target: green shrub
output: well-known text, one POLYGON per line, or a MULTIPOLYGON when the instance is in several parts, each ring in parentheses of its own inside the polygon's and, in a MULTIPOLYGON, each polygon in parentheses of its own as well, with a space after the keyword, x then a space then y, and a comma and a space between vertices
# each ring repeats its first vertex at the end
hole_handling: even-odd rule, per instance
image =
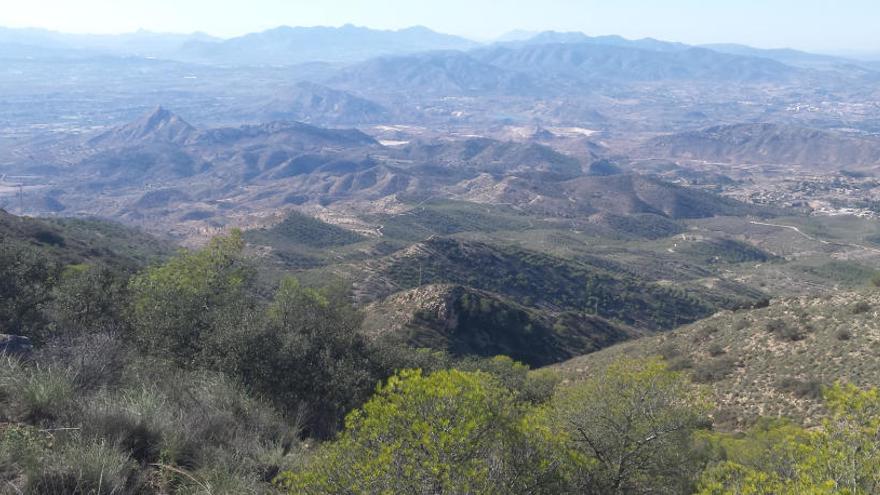
POLYGON ((305 467, 284 474, 278 479, 283 487, 296 494, 397 493, 473 493, 486 494, 519 493, 548 493, 540 489, 551 482, 554 463, 542 462, 539 451, 530 443, 533 421, 521 421, 521 409, 516 407, 512 394, 488 373, 451 370, 425 376, 419 371, 405 371, 391 378, 362 409, 357 410, 346 418, 346 430, 337 440, 324 446, 305 467))
POLYGON ((730 357, 721 357, 704 361, 695 366, 692 372, 692 379, 698 383, 714 383, 724 378, 732 373, 736 367, 736 360, 730 357))
POLYGON ((712 344, 708 347, 708 352, 711 357, 717 357, 726 353, 725 347, 721 344, 716 342, 712 344))
POLYGON ((812 494, 876 494, 880 485, 877 467, 880 463, 880 453, 876 447, 880 405, 880 393, 875 389, 860 390, 853 385, 838 384, 824 391, 825 404, 830 416, 817 428, 809 431, 788 422, 776 420, 760 422, 747 434, 709 436, 716 449, 723 454, 717 462, 704 471, 697 491, 698 495, 739 494, 775 494, 779 495, 812 494))
POLYGON ((700 453, 696 451, 692 436, 694 432, 707 426, 708 403, 704 400, 701 391, 688 382, 681 373, 669 371, 662 361, 622 359, 595 373, 587 381, 561 387, 550 403, 551 428, 561 435, 570 454, 562 468, 573 483, 568 493, 622 494, 635 493, 671 494, 688 493, 700 468, 700 453))
POLYGON ((778 385, 779 389, 793 394, 798 398, 819 399, 822 397, 823 387, 822 383, 815 379, 802 380, 791 377, 781 379, 778 385))
POLYGON ((126 453, 120 451, 105 442, 69 442, 55 449, 39 467, 27 473, 27 483, 24 492, 36 494, 69 494, 114 495, 136 493, 141 482, 136 464, 131 461, 126 453))
POLYGON ((0 238, 0 333, 24 335, 39 343, 44 335, 46 322, 40 307, 49 300, 49 294, 58 272, 58 266, 33 246, 26 246, 5 242, 5 238, 0 238))
POLYGON ((492 358, 464 358, 453 366, 463 371, 479 371, 487 373, 496 378, 501 384, 514 393, 517 399, 524 402, 538 403, 546 401, 552 394, 557 384, 561 381, 561 377, 553 371, 548 369, 542 369, 530 371, 528 366, 517 362, 506 356, 497 356, 492 358))
POLYGON ((658 354, 662 357, 668 361, 670 361, 681 356, 682 353, 680 348, 676 344, 668 342, 660 346, 658 354))
POLYGON ((668 364, 668 369, 671 371, 679 371, 693 369, 694 367, 694 362, 692 358, 684 356, 670 360, 668 364))
POLYGON ((806 327, 801 327, 793 325, 780 318, 778 318, 769 320, 766 324, 767 331, 774 334, 780 340, 792 342, 803 340, 807 336, 806 327))
POLYGON ((321 438, 328 438, 337 432, 345 414, 366 401, 387 371, 378 368, 373 360, 374 353, 359 330, 363 317, 349 302, 348 293, 342 286, 317 290, 303 287, 293 278, 283 280, 268 311, 268 320, 263 326, 250 332, 232 358, 232 365, 244 383, 258 393, 270 399, 279 409, 291 415, 301 414, 306 434, 321 438))
POLYGON ((69 370, 54 366, 26 365, 11 357, 0 357, 0 417, 13 421, 21 421, 33 424, 47 424, 72 414, 75 407, 75 387, 69 370))
POLYGON ((25 472, 37 469, 43 458, 50 450, 52 446, 52 435, 30 426, 10 424, 11 425, 0 426, 0 483, 8 484, 17 492, 21 491, 25 472))
POLYGON ((562 381, 562 377, 555 370, 547 369, 537 369, 539 370, 530 371, 527 377, 519 396, 520 400, 536 404, 543 403, 550 399, 559 385, 562 381))
POLYGON ((57 284, 53 287, 51 300, 47 305, 46 312, 52 320, 52 330, 48 335, 53 338, 71 338, 90 333, 105 333, 116 334, 123 331, 125 321, 123 312, 127 302, 127 283, 123 275, 101 266, 73 265, 66 268, 62 273, 57 284))
POLYGON ((852 313, 857 315, 862 314, 869 312, 872 308, 870 304, 866 301, 859 301, 852 306, 852 313))
POLYGON ((750 324, 749 320, 745 319, 746 318, 741 318, 736 321, 732 327, 736 330, 743 330, 749 327, 750 324))
POLYGON ((164 264, 147 270, 130 280, 131 302, 130 313, 134 340, 150 354, 173 357, 178 364, 191 367, 205 364, 205 345, 227 328, 238 326, 250 306, 255 274, 253 268, 243 256, 244 242, 239 231, 234 231, 230 236, 214 238, 209 245, 199 251, 182 253, 164 264))

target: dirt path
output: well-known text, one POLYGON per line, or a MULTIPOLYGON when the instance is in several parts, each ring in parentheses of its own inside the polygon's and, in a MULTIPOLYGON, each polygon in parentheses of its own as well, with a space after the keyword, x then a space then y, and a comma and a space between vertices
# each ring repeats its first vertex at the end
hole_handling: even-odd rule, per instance
POLYGON ((767 223, 766 222, 750 221, 751 224, 792 230, 807 239, 812 241, 827 245, 834 245, 855 248, 868 251, 876 254, 880 254, 880 249, 864 246, 859 244, 843 242, 833 242, 817 238, 805 233, 795 226, 767 223))

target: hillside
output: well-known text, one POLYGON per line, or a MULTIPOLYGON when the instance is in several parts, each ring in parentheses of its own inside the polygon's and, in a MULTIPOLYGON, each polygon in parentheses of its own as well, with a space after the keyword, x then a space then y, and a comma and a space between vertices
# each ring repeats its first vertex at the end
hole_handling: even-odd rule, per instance
POLYGON ((653 138, 639 148, 636 152, 644 157, 701 160, 726 163, 779 164, 808 166, 824 170, 831 170, 850 167, 875 167, 880 164, 880 139, 788 125, 762 123, 758 124, 741 124, 716 126, 701 130, 653 138))
POLYGON ((160 106, 132 122, 115 127, 90 139, 87 144, 97 147, 109 147, 130 146, 152 142, 183 143, 197 132, 195 128, 173 112, 160 106))
MULTIPOLYGON (((567 218, 605 214, 594 219, 612 228, 608 215, 630 218, 637 222, 639 216, 650 215, 656 218, 659 225, 668 224, 668 220, 710 217, 720 215, 742 215, 773 216, 773 210, 743 203, 693 188, 689 188, 637 174, 620 174, 608 176, 583 176, 560 181, 532 180, 519 176, 509 176, 496 181, 482 176, 470 181, 464 181, 451 190, 460 198, 474 202, 513 204, 531 212, 567 218)), ((675 228, 663 228, 662 230, 674 233, 675 228)), ((637 226, 625 227, 624 230, 635 228, 638 232, 637 226)))
POLYGON ((503 175, 526 174, 537 172, 543 172, 551 174, 547 179, 570 178, 581 174, 583 166, 582 160, 577 158, 560 153, 545 145, 534 143, 521 143, 484 138, 469 138, 461 140, 433 142, 420 141, 403 146, 392 153, 393 157, 418 163, 427 168, 433 166, 442 166, 454 170, 466 170, 472 172, 503 175))
POLYGON ((436 51, 408 55, 379 57, 343 69, 326 81, 327 85, 348 90, 360 94, 379 94, 400 93, 410 95, 420 94, 437 96, 496 93, 521 93, 536 89, 535 83, 527 76, 483 62, 461 51, 436 51))
POLYGON ((504 295, 520 304, 557 311, 572 311, 589 312, 610 320, 615 320, 640 329, 655 330, 665 329, 709 315, 716 309, 698 294, 636 279, 614 263, 598 259, 569 260, 512 246, 497 246, 484 243, 435 236, 383 258, 370 261, 354 268, 355 288, 360 297, 369 300, 428 284, 452 283, 504 295))
POLYGON ((325 86, 304 81, 297 84, 292 89, 279 91, 276 97, 255 111, 262 120, 278 120, 343 124, 357 124, 373 122, 380 122, 389 118, 389 111, 379 104, 344 91, 335 90, 325 86))
POLYGON ((415 347, 444 350, 457 357, 472 356, 492 357, 498 355, 506 355, 531 366, 542 366, 606 347, 614 343, 637 336, 638 332, 624 325, 616 324, 595 316, 572 312, 562 314, 522 306, 500 295, 458 285, 425 285, 418 288, 394 294, 365 308, 366 318, 363 330, 373 338, 384 338, 401 340, 415 347))
POLYGON ((728 428, 747 427, 759 417, 787 416, 814 425, 823 413, 820 403, 820 389, 841 379, 863 387, 876 385, 880 379, 880 365, 875 357, 880 345, 880 291, 854 293, 839 292, 823 297, 808 296, 773 300, 767 308, 735 312, 725 311, 672 332, 628 342, 562 363, 558 368, 574 381, 619 357, 660 355, 666 358, 672 368, 686 371, 694 382, 707 385, 717 406, 715 422, 728 428))
POLYGON ((173 254, 174 246, 140 231, 117 223, 93 219, 45 219, 15 216, 0 209, 0 245, 16 245, 36 250, 43 258, 57 262, 62 265, 99 262, 130 271, 173 254))

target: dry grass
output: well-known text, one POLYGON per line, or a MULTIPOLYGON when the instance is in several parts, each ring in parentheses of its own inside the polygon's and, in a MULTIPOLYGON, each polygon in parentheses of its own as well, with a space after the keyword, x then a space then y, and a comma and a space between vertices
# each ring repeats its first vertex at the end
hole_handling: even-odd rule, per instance
POLYGON ((873 291, 818 297, 803 297, 774 300, 768 308, 748 311, 724 312, 669 333, 628 342, 562 363, 559 367, 569 379, 580 379, 619 356, 663 355, 673 368, 689 373, 695 382, 705 383, 712 391, 717 406, 716 421, 722 427, 735 429, 747 426, 760 416, 788 416, 812 426, 823 413, 819 398, 821 387, 842 379, 860 386, 876 386, 880 381, 880 292, 873 291))

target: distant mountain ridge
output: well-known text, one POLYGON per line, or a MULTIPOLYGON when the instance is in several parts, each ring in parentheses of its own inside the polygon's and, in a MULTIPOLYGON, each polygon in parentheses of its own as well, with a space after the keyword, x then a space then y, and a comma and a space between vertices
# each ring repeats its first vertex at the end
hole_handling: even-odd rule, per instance
MULTIPOLYGON (((615 35, 590 36, 580 32, 545 31, 541 32, 513 31, 491 44, 484 44, 461 37, 437 32, 421 25, 397 30, 381 30, 347 24, 339 27, 318 26, 308 27, 281 26, 264 31, 223 39, 197 32, 188 34, 150 32, 145 30, 115 35, 71 34, 31 28, 21 29, 0 27, 0 46, 6 48, 6 56, 76 55, 83 56, 105 54, 121 56, 152 57, 192 63, 233 66, 265 65, 286 66, 318 61, 342 64, 361 62, 372 58, 404 55, 430 51, 513 50, 544 45, 558 44, 641 50, 671 55, 692 50, 708 50, 716 54, 768 60, 799 68, 830 69, 849 67, 869 71, 879 71, 877 63, 787 49, 762 49, 736 44, 710 44, 698 46, 650 38, 630 39, 615 35)), ((696 51, 680 59, 680 63, 694 58, 696 51)))
POLYGON ((378 56, 436 50, 466 50, 479 45, 475 42, 461 37, 436 32, 422 26, 418 26, 397 30, 378 30, 349 24, 339 27, 300 27, 282 26, 264 31, 226 39, 215 38, 203 33, 181 34, 154 33, 145 31, 115 35, 91 35, 62 33, 41 29, 28 29, 0 28, 0 46, 17 46, 16 51, 28 56, 45 51, 53 51, 57 54, 108 54, 126 56, 154 57, 191 63, 246 66, 253 65, 292 65, 317 61, 336 63, 350 63, 378 56))
POLYGON ((545 97, 570 95, 572 91, 584 91, 584 85, 694 81, 714 84, 735 82, 749 84, 782 83, 808 79, 814 75, 809 69, 790 66, 770 58, 722 53, 708 49, 648 39, 632 41, 617 37, 590 38, 578 33, 546 33, 524 42, 502 43, 466 51, 437 51, 375 58, 344 68, 323 83, 328 86, 349 91, 368 98, 384 95, 407 94, 432 96, 513 95, 529 95, 545 97))
POLYGON ((522 74, 492 65, 461 51, 433 51, 408 55, 379 57, 345 68, 325 83, 329 85, 359 93, 371 93, 418 92, 431 95, 474 94, 495 92, 506 93, 520 93, 527 92, 537 87, 532 78, 522 74))
POLYGON ((16 45, 20 47, 27 47, 33 52, 43 49, 59 53, 72 51, 147 57, 170 57, 186 42, 215 42, 220 40, 203 33, 180 34, 176 33, 158 33, 144 30, 116 35, 72 34, 34 28, 17 29, 0 27, 0 44, 16 45))
POLYGON ((485 63, 505 70, 562 77, 577 81, 606 80, 641 81, 674 80, 734 80, 746 82, 767 81, 784 81, 797 74, 799 70, 773 60, 725 54, 706 49, 690 47, 665 50, 646 49, 633 42, 619 44, 554 42, 555 43, 528 44, 518 47, 494 47, 472 51, 476 59, 485 63))
POLYGON ((728 162, 794 164, 827 169, 845 167, 873 166, 880 165, 880 138, 795 126, 767 123, 744 123, 711 127, 701 130, 675 134, 653 138, 640 147, 637 153, 643 156, 714 161, 723 163, 728 162))
POLYGON ((258 33, 254 33, 218 42, 193 41, 182 46, 177 58, 181 60, 208 63, 251 65, 290 65, 313 61, 348 63, 384 55, 434 50, 462 50, 474 47, 477 43, 460 37, 438 33, 421 26, 394 31, 384 31, 349 25, 337 28, 329 27, 295 27, 283 26, 258 33))

